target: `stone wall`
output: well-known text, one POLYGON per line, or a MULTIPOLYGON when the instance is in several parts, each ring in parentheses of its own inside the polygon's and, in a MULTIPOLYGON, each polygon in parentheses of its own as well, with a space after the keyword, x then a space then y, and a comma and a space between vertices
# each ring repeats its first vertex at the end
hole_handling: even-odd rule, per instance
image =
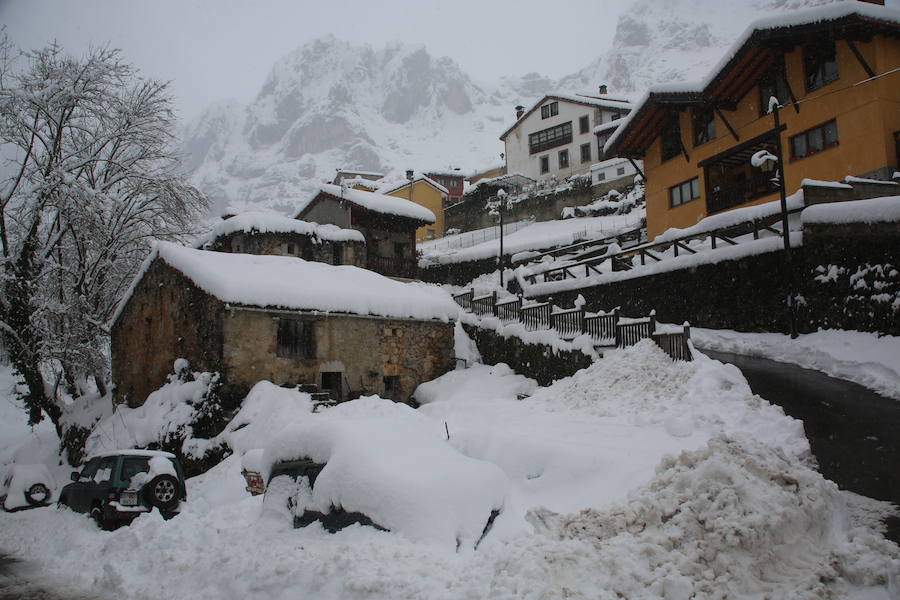
POLYGON ((344 399, 371 394, 385 395, 385 377, 399 377, 394 399, 406 402, 420 383, 433 379, 454 368, 453 323, 314 314, 303 314, 242 309, 229 310, 223 324, 224 335, 225 395, 242 397, 256 381, 265 379, 277 384, 322 384, 321 372, 343 372, 344 399), (276 352, 278 320, 284 318, 298 318, 313 325, 314 358, 304 359, 279 357, 276 352))
POLYGON ((116 386, 115 395, 117 402, 125 401, 133 407, 143 404, 149 394, 163 385, 177 358, 188 358, 194 371, 220 371, 222 367, 222 339, 220 324, 224 308, 222 304, 194 286, 187 278, 157 259, 145 273, 111 331, 112 378, 116 386))
POLYGON ((790 332, 790 323, 786 304, 791 276, 802 299, 796 313, 799 332, 811 332, 821 328, 840 328, 900 335, 900 224, 805 225, 803 246, 793 250, 793 269, 789 269, 782 250, 615 282, 534 298, 569 307, 579 294, 584 295, 589 310, 607 310, 620 305, 624 316, 643 315, 655 308, 659 322, 681 323, 685 320, 698 327, 764 332, 790 332))
POLYGON ((362 268, 366 268, 366 246, 364 242, 337 242, 326 240, 319 240, 311 236, 293 233, 237 233, 227 236, 223 236, 214 241, 209 247, 211 251, 238 252, 261 255, 290 255, 313 261, 329 264, 343 264, 356 266, 362 268), (335 260, 335 248, 340 248, 339 262, 335 260))
MULTIPOLYGON (((573 188, 557 193, 531 196, 521 201, 514 203, 504 217, 507 222, 512 222, 532 218, 537 221, 548 221, 560 219, 563 208, 570 206, 581 206, 589 204, 614 189, 620 191, 632 185, 634 179, 629 177, 584 188, 573 188)), ((444 214, 446 229, 457 228, 463 231, 468 231, 496 226, 498 217, 490 214, 486 208, 486 199, 482 197, 468 198, 464 201, 446 208, 444 214)))
POLYGON ((476 344, 484 362, 488 364, 506 363, 516 372, 536 380, 540 385, 545 386, 556 380, 573 375, 576 372, 591 365, 593 361, 591 357, 577 350, 567 351, 557 351, 546 345, 528 343, 516 337, 504 337, 492 330, 481 328, 473 325, 463 324, 465 331, 476 344))

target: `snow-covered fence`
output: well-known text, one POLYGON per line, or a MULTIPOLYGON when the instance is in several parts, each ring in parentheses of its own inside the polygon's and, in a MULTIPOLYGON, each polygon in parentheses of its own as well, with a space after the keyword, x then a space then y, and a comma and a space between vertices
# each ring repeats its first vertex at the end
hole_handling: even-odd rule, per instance
POLYGON ((658 331, 654 310, 646 318, 625 318, 620 316, 618 307, 609 312, 592 314, 585 311, 583 306, 561 310, 554 310, 550 303, 545 303, 523 306, 521 297, 497 303, 497 292, 473 299, 474 289, 464 293, 452 297, 463 308, 479 315, 492 315, 503 321, 520 321, 529 330, 554 329, 562 339, 572 339, 582 335, 588 335, 599 345, 631 346, 643 339, 653 339, 673 360, 692 360, 689 344, 690 326, 686 322, 681 330, 670 328, 666 331, 658 331))

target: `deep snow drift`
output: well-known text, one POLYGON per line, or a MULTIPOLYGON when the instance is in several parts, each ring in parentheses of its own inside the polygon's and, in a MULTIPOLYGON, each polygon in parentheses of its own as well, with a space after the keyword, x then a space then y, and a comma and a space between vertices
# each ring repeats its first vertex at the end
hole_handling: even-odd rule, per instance
MULTIPOLYGON (((897 595, 900 550, 867 526, 860 526, 846 495, 812 469, 801 424, 752 394, 737 369, 700 356, 693 363, 674 363, 649 341, 609 354, 589 368, 544 389, 500 364, 454 371, 427 385, 417 395, 425 404, 413 415, 438 433, 449 432, 449 445, 464 455, 497 465, 510 484, 503 512, 476 552, 438 541, 416 541, 402 533, 357 526, 329 535, 318 524, 294 531, 286 520, 261 518, 262 500, 246 493, 237 454, 205 474, 188 481, 188 501, 181 515, 167 522, 154 513, 140 517, 133 526, 112 532, 99 531, 85 516, 51 507, 0 516, 2 549, 34 562, 47 574, 106 597, 277 598, 692 598, 889 598, 897 595)), ((229 435, 241 437, 240 448, 263 447, 283 427, 408 409, 372 397, 315 413, 307 402, 294 403, 270 384, 260 384, 251 394, 229 435)))

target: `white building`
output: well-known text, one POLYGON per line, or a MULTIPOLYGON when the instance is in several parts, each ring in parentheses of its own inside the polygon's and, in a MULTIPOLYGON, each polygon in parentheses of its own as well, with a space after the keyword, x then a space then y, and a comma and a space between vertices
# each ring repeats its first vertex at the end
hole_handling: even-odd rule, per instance
POLYGON ((628 113, 632 107, 631 103, 603 95, 593 96, 553 94, 544 97, 527 112, 517 106, 517 121, 500 136, 506 147, 505 157, 508 173, 519 173, 535 179, 542 179, 552 176, 562 179, 573 175, 590 173, 590 166, 602 158, 602 144, 598 145, 598 138, 593 131, 596 127, 616 121, 628 113))
POLYGON ((625 158, 610 158, 590 166, 591 182, 592 185, 597 185, 627 177, 632 178, 638 173, 634 163, 625 158))

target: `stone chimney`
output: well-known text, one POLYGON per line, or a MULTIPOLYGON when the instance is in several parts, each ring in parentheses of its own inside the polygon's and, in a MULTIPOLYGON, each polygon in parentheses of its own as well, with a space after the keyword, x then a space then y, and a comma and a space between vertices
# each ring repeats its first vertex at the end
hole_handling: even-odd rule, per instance
POLYGON ((517 120, 521 118, 525 111, 524 110, 524 106, 518 104, 515 108, 516 112, 516 116, 517 120))
POLYGON ((606 84, 600 84, 598 90, 599 95, 605 95, 608 93, 607 90, 608 89, 606 84))

